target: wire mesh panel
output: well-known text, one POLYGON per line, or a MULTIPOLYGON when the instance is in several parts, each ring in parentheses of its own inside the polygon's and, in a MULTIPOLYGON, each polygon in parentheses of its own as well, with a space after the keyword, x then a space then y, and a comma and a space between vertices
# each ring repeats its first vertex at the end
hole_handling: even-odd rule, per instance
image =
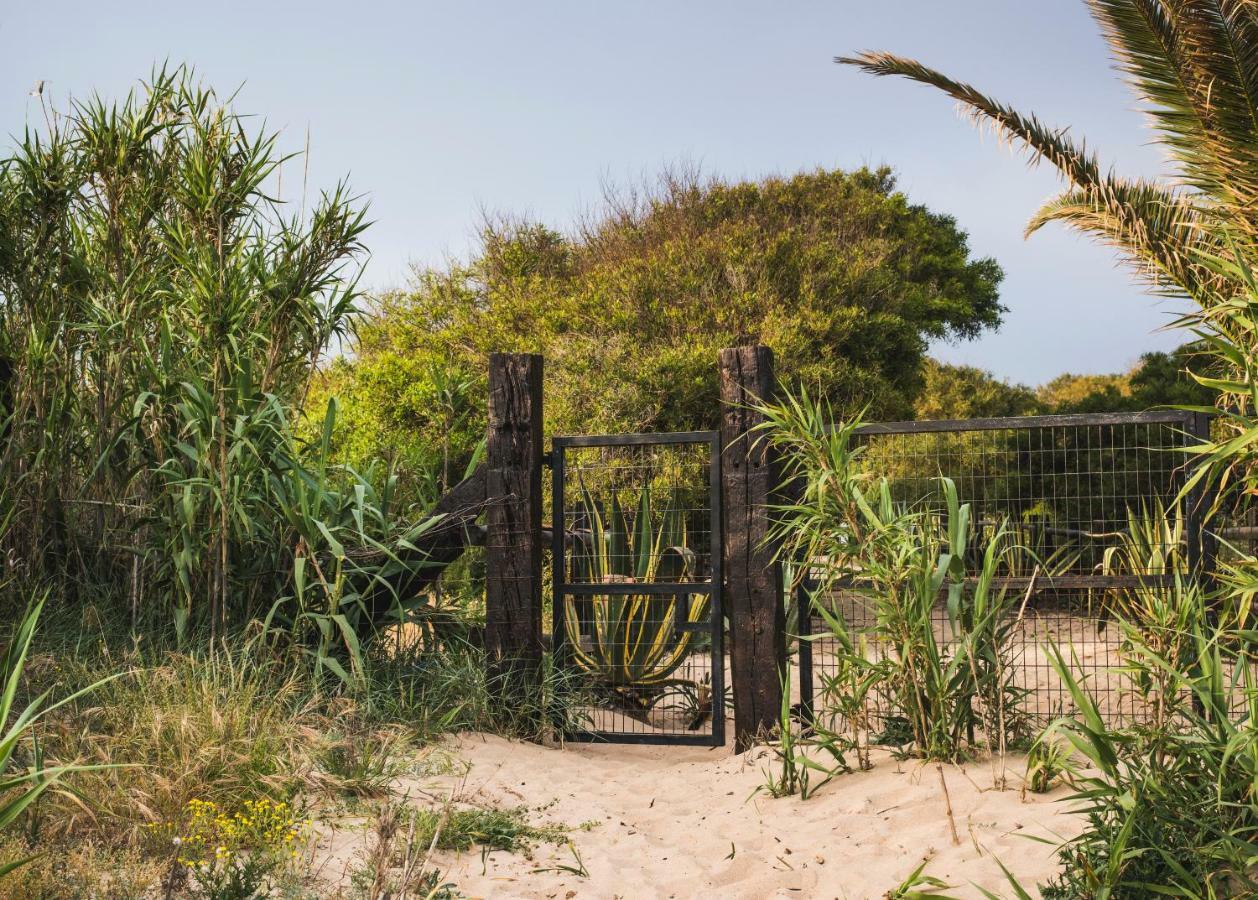
MULTIPOLYGON (((1115 607, 1141 591, 1159 591, 1202 550, 1203 542, 1193 503, 1176 504, 1186 477, 1184 446, 1200 434, 1204 423, 1189 412, 1030 417, 963 421, 896 423, 866 426, 858 431, 862 469, 874 477, 887 477, 894 500, 917 509, 942 510, 940 475, 955 481, 960 501, 971 505, 974 553, 982 553, 991 534, 1003 528, 1019 551, 1008 555, 997 573, 997 589, 1014 594, 1006 640, 1008 670, 1019 697, 1017 713, 1028 717, 1028 728, 1074 710, 1068 690, 1051 663, 1049 645, 1057 645, 1072 675, 1092 691, 1102 713, 1115 724, 1136 721, 1153 714, 1138 686, 1123 674, 1126 641, 1115 618, 1115 607), (1145 536, 1142 559, 1166 561, 1151 569, 1122 554, 1132 517, 1144 514, 1166 524, 1145 536)), ((811 579, 803 579, 796 592, 802 634, 814 636, 799 645, 801 699, 809 709, 826 709, 826 692, 839 670, 838 643, 826 637, 827 626, 809 605, 811 579)), ((873 598, 860 588, 858 576, 848 586, 811 600, 841 614, 849 630, 873 659, 890 651, 878 641, 873 598)), ((942 599, 933 612, 934 638, 945 653, 956 640, 942 599)), ((887 692, 875 688, 868 701, 874 726, 896 714, 887 692)))
POLYGON ((715 432, 554 438, 553 466, 554 585, 553 626, 556 663, 570 676, 579 694, 584 726, 568 738, 628 742, 720 745, 724 742, 725 697, 720 579, 719 441, 715 432))

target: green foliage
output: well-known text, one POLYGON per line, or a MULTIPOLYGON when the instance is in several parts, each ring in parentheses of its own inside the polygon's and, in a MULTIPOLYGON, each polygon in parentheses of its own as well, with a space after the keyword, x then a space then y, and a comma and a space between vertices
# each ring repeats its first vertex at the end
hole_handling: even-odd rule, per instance
POLYGON ((1067 413, 1136 411, 1178 406, 1202 407, 1213 404, 1215 393, 1195 380, 1189 373, 1209 365, 1198 342, 1180 346, 1173 353, 1153 352, 1143 354, 1137 364, 1126 373, 1103 375, 1084 375, 1064 374, 1041 386, 1036 393, 1048 412, 1067 413))
POLYGON ((332 464, 329 445, 337 406, 323 404, 306 448, 290 427, 319 358, 347 331, 355 314, 357 267, 367 222, 343 185, 324 195, 308 212, 290 213, 272 196, 271 181, 284 161, 274 134, 259 130, 181 68, 162 71, 119 104, 93 97, 49 118, 46 133, 29 133, 0 167, 0 399, 6 426, 0 437, 0 518, 6 526, 3 548, 23 579, 52 578, 69 601, 104 598, 135 625, 173 625, 182 637, 196 626, 217 630, 254 616, 288 628, 328 668, 344 679, 359 677, 358 645, 396 598, 379 599, 399 569, 414 564, 417 530, 397 524, 408 513, 395 502, 396 480, 379 466, 355 469, 332 464))
POLYGON ((1258 820, 1258 803, 1252 789, 1258 774, 1258 697, 1253 680, 1252 634, 1226 624, 1208 625, 1198 597, 1188 595, 1182 601, 1199 609, 1186 635, 1195 656, 1190 666, 1146 646, 1132 664, 1138 674, 1169 673, 1174 680, 1174 724, 1153 728, 1108 729, 1087 686, 1075 678, 1060 650, 1051 659, 1080 713, 1057 726, 1088 766, 1076 776, 1077 799, 1088 814, 1089 827, 1060 850, 1065 870, 1042 891, 1047 898, 1088 897, 1136 898, 1148 896, 1152 888, 1171 895, 1210 898, 1248 895, 1258 887, 1253 878, 1258 857, 1252 839, 1258 820))
POLYGON ((1130 401, 1130 379, 1126 374, 1118 373, 1084 375, 1064 372, 1038 388, 1036 392, 1038 398, 1046 408, 1064 413, 1077 412, 1105 412, 1128 408, 1130 401))
POLYGON ((423 846, 435 846, 439 849, 463 851, 479 846, 492 850, 509 851, 527 850, 537 841, 561 842, 566 840, 567 829, 561 826, 538 827, 529 823, 526 808, 496 809, 470 807, 439 810, 421 809, 415 815, 417 843, 423 846))
POLYGON ((775 798, 798 794, 802 800, 807 800, 837 776, 852 771, 845 755, 855 749, 864 768, 867 760, 859 744, 859 734, 852 736, 834 731, 819 721, 814 721, 805 735, 797 734, 791 701, 789 668, 783 680, 782 698, 774 735, 769 743, 777 769, 766 768, 763 789, 775 798))
MULTIPOLYGON (((1198 377, 1199 383, 1217 394, 1218 416, 1210 439, 1193 448, 1200 464, 1188 482, 1189 488, 1201 484, 1215 488, 1215 511, 1227 512, 1239 506, 1242 512, 1246 503, 1258 492, 1258 380, 1258 338, 1255 331, 1255 305, 1258 301, 1258 248, 1251 244, 1233 244, 1233 258, 1202 257, 1203 261, 1234 285, 1234 297, 1220 290, 1189 323, 1195 327, 1215 365, 1212 377, 1198 377)), ((1241 561, 1228 577, 1233 588, 1241 597, 1250 598, 1258 581, 1258 569, 1253 558, 1241 561)))
POLYGON ((938 892, 952 887, 940 879, 924 872, 930 860, 924 860, 898 885, 886 893, 887 900, 954 900, 952 896, 938 892))
POLYGON ((1063 374, 1034 389, 1004 381, 979 368, 942 363, 932 359, 926 360, 923 388, 914 406, 915 418, 933 420, 1095 412, 1141 411, 1178 406, 1208 406, 1214 401, 1215 392, 1197 382, 1189 372, 1207 365, 1200 343, 1190 343, 1170 353, 1154 352, 1142 354, 1140 361, 1127 372, 1096 375, 1063 374))
POLYGON ((918 390, 927 340, 944 337, 968 338, 1000 323, 999 268, 991 259, 971 259, 965 238, 952 219, 908 202, 888 170, 850 172, 826 171, 737 183, 671 174, 643 195, 613 196, 570 237, 531 221, 497 220, 484 225, 479 249, 468 262, 417 272, 411 290, 375 299, 374 316, 360 326, 354 358, 332 369, 323 389, 343 396, 353 428, 338 433, 338 445, 352 456, 388 447, 417 468, 438 458, 435 371, 477 387, 465 396, 450 433, 453 458, 466 458, 483 424, 484 359, 491 350, 539 351, 547 356, 547 430, 552 433, 709 428, 717 421, 717 350, 752 339, 774 347, 787 383, 806 383, 844 410, 868 405, 880 417, 907 418, 918 390))
POLYGON ((1069 743, 1057 736, 1054 728, 1049 728, 1036 737, 1027 753, 1025 781, 1025 789, 1035 793, 1047 793, 1064 777, 1070 777, 1078 769, 1073 760, 1073 749, 1069 743))
MULTIPOLYGON (((939 478, 942 513, 895 503, 887 479, 869 475, 857 465, 862 451, 851 442, 858 422, 831 424, 830 406, 803 394, 759 407, 765 416, 761 437, 782 451, 784 482, 797 486, 797 500, 777 507, 774 529, 787 558, 808 559, 819 574, 818 596, 826 596, 840 579, 856 578, 855 591, 868 602, 876 617, 873 640, 884 643, 888 651, 872 661, 859 657, 849 663, 887 691, 897 713, 907 718, 917 754, 930 759, 957 760, 981 730, 993 750, 1001 750, 1024 726, 1007 656, 1010 632, 1019 625, 1012 611, 1016 597, 993 581, 999 571, 1006 570, 1019 551, 1004 523, 985 533, 971 524, 969 504, 961 504, 952 480, 939 478), (935 613, 942 595, 947 641, 940 635, 935 613)), ((860 648, 841 616, 824 603, 816 606, 843 652, 860 648)))
POLYGON ((924 385, 914 407, 915 418, 927 420, 956 419, 1032 415, 1041 411, 1035 392, 1026 387, 998 379, 988 372, 975 367, 942 363, 928 358, 923 369, 924 385))

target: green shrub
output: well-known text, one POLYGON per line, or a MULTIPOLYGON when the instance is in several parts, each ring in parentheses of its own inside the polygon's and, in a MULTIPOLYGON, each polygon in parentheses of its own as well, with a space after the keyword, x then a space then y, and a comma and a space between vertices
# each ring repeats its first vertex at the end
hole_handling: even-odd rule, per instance
MULTIPOLYGON (((1047 898, 1101 897, 1134 898, 1149 896, 1151 891, 1196 897, 1247 896, 1257 889, 1258 833, 1258 726, 1258 684, 1254 683, 1253 633, 1225 625, 1210 625, 1199 608, 1186 635, 1193 655, 1191 665, 1145 645, 1129 664, 1137 676, 1166 678, 1175 704, 1160 723, 1116 729, 1108 727, 1086 685, 1079 683, 1060 650, 1053 654, 1053 663, 1080 713, 1058 724, 1057 730, 1089 765, 1074 776, 1078 791, 1073 797, 1088 817, 1088 828, 1059 851, 1064 870, 1042 891, 1047 898)), ((1201 604, 1198 593, 1182 595, 1184 604, 1201 604)))

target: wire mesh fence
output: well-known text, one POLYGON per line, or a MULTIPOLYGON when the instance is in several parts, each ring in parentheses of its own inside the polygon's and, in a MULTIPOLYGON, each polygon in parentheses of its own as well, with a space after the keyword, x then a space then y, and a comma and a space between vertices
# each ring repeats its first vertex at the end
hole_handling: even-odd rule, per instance
POLYGON ((714 433, 697 433, 555 438, 553 466, 553 641, 556 662, 577 679, 584 702, 585 729, 568 737, 623 741, 718 744, 724 741, 725 676, 722 650, 724 627, 720 607, 720 538, 717 472, 718 440, 714 433))
MULTIPOLYGON (((1021 552, 1009 554, 996 579, 996 588, 1017 595, 1008 615, 1017 617, 1006 632, 1005 664, 1028 729, 1073 710, 1070 692, 1050 661, 1049 645, 1058 646, 1070 673, 1092 691, 1104 716, 1114 724, 1136 722, 1152 713, 1139 685, 1123 674, 1128 644, 1115 618, 1116 606, 1133 592, 1167 590, 1176 570, 1188 571, 1211 546, 1200 525, 1195 498, 1177 502, 1187 475, 1185 448, 1208 424, 1191 413, 1160 412, 872 425, 861 428, 862 468, 871 475, 886 477, 895 500, 924 510, 940 509, 939 476, 952 478, 962 502, 970 504, 976 533, 1006 527, 1021 552), (1152 515, 1171 524, 1148 535, 1143 548, 1152 564, 1145 568, 1121 552, 1133 516, 1152 515)), ((813 712, 827 708, 826 693, 837 673, 840 647, 809 600, 809 578, 795 591, 799 612, 799 658, 801 702, 813 712)), ((838 613, 871 660, 891 652, 876 627, 874 604, 856 578, 812 601, 838 613)), ((948 654, 959 639, 942 598, 932 612, 935 642, 948 654)), ((874 687, 869 702, 874 728, 883 726, 896 715, 888 691, 874 687)))

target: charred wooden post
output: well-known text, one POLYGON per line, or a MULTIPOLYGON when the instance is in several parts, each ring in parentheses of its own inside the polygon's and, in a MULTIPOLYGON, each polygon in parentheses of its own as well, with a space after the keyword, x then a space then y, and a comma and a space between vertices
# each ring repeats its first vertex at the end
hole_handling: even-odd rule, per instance
POLYGON ((486 647, 492 674, 501 686, 504 702, 536 699, 543 655, 542 626, 542 569, 544 545, 542 531, 542 386, 543 360, 539 354, 494 354, 490 357, 488 426, 486 456, 486 647))
POLYGON ((764 345, 723 349, 719 358, 722 408, 720 438, 723 451, 721 470, 722 507, 724 519, 724 600, 729 619, 736 746, 738 753, 750 749, 757 736, 771 731, 780 714, 785 660, 785 622, 781 567, 776 560, 775 548, 769 543, 770 507, 780 482, 780 466, 772 449, 751 432, 764 418, 748 405, 755 401, 774 398, 776 390, 772 351, 764 345))

